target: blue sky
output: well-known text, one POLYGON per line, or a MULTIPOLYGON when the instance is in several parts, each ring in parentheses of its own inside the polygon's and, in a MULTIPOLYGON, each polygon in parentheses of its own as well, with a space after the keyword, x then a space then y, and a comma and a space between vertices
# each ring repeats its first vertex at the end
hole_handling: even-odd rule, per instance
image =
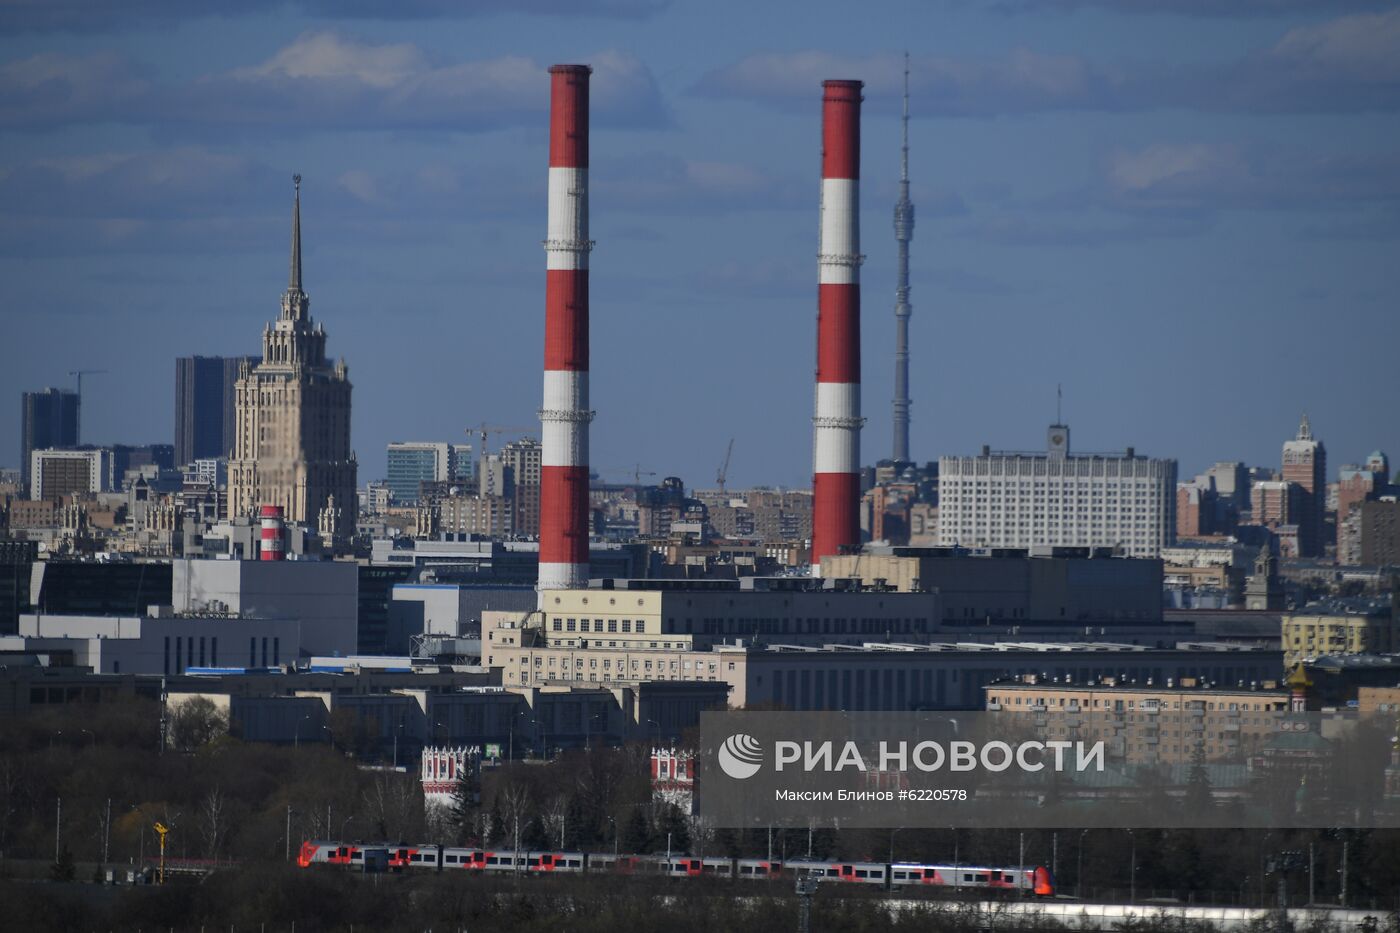
POLYGON ((865 79, 862 222, 865 461, 888 455, 892 378, 894 239, 902 50, 912 55, 911 171, 918 218, 912 250, 913 453, 921 460, 993 447, 1038 448, 1061 382, 1077 448, 1137 450, 1180 459, 1183 478, 1219 458, 1273 464, 1305 409, 1334 466, 1380 447, 1400 456, 1400 313, 1400 6, 1330 0, 942 0, 859 5, 599 0, 451 3, 446 0, 249 0, 238 5, 168 0, 0 0, 0 400, 0 465, 18 461, 19 392, 64 383, 77 367, 111 370, 87 382, 85 440, 171 441, 175 356, 252 353, 285 285, 292 172, 304 174, 305 287, 355 385, 353 433, 363 480, 381 475, 388 440, 461 440, 468 424, 533 424, 540 394, 548 64, 579 61, 594 65, 592 176, 593 465, 615 479, 633 466, 708 486, 732 436, 731 484, 806 484, 810 478, 821 79, 865 79))

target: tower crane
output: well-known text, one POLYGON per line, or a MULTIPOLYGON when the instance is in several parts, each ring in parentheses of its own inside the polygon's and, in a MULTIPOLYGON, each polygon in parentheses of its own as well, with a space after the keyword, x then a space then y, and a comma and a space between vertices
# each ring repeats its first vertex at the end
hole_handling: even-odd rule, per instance
POLYGON ((469 436, 475 435, 480 437, 479 466, 477 474, 478 482, 486 473, 486 465, 488 434, 521 433, 535 430, 537 426, 499 425, 484 423, 469 427, 464 432, 469 436))
POLYGON ((725 492, 728 471, 731 459, 734 442, 734 438, 730 438, 724 460, 717 472, 717 483, 721 494, 725 492))

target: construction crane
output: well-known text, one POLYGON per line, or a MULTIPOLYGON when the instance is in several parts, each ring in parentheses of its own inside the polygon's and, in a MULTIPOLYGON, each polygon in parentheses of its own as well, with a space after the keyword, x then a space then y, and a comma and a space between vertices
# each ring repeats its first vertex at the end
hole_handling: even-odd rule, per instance
MULTIPOLYGON (((537 426, 492 425, 484 422, 478 425, 467 428, 465 432, 469 436, 476 435, 480 437, 479 466, 477 473, 478 482, 487 475, 487 456, 488 434, 521 433, 535 430, 537 426)), ((487 489, 488 492, 494 493, 494 489, 487 489)))
POLYGON ((658 474, 653 471, 644 471, 639 463, 628 467, 603 468, 599 474, 620 474, 632 477, 636 485, 641 486, 642 477, 652 477, 658 474))
POLYGON ((730 438, 724 460, 717 472, 717 483, 721 494, 725 492, 728 471, 731 459, 734 442, 734 438, 730 438))
POLYGON ((76 388, 78 400, 78 408, 75 427, 76 438, 74 439, 80 444, 81 442, 81 418, 82 396, 82 384, 84 375, 101 374, 105 374, 109 371, 104 370, 86 369, 69 371, 69 375, 76 377, 76 388))

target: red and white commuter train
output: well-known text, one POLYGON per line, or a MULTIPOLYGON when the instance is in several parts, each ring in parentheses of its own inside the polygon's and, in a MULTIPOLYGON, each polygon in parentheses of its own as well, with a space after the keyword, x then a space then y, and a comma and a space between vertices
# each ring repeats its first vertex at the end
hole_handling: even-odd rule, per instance
POLYGON ((550 851, 522 851, 424 845, 369 844, 311 840, 301 844, 297 862, 303 868, 321 864, 375 871, 427 870, 485 872, 520 872, 535 875, 555 873, 644 874, 682 878, 701 877, 758 880, 814 875, 829 881, 894 887, 919 886, 998 890, 1038 897, 1054 897, 1054 881, 1048 868, 1002 868, 898 862, 891 863, 827 861, 798 859, 783 861, 749 858, 644 855, 550 851))

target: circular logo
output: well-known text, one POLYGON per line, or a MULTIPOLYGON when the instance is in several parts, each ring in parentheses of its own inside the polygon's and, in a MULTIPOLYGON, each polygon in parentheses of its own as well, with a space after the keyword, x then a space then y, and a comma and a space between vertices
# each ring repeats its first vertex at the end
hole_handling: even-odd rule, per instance
POLYGON ((760 743, 751 735, 740 733, 730 736, 718 749, 718 759, 722 771, 731 778, 741 780, 751 777, 759 771, 762 765, 763 752, 760 743))

